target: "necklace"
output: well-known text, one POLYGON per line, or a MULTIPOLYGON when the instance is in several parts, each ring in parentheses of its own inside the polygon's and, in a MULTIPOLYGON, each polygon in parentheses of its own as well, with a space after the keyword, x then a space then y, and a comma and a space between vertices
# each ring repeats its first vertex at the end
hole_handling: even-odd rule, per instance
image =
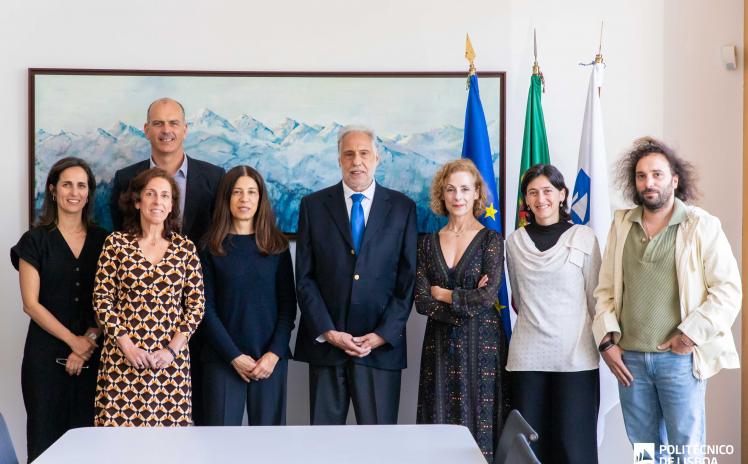
POLYGON ((446 230, 452 233, 458 238, 466 231, 469 230, 469 227, 465 227, 464 229, 458 230, 454 228, 447 228, 446 230))
POLYGON ((642 215, 642 224, 645 234, 646 238, 644 238, 643 237, 642 242, 648 241, 647 240, 651 241, 653 237, 652 236, 650 233, 646 223, 646 221, 642 215))

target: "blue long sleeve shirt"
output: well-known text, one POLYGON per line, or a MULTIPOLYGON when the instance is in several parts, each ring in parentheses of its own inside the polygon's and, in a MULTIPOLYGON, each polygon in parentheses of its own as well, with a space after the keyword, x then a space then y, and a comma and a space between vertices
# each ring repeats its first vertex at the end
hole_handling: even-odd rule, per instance
POLYGON ((210 348, 228 364, 240 354, 247 354, 256 359, 269 351, 282 358, 290 357, 289 341, 296 317, 297 304, 291 258, 289 250, 276 255, 263 256, 258 250, 254 235, 235 235, 229 234, 223 244, 227 254, 223 256, 215 256, 205 249, 200 253, 203 266, 206 306, 203 329, 210 348))

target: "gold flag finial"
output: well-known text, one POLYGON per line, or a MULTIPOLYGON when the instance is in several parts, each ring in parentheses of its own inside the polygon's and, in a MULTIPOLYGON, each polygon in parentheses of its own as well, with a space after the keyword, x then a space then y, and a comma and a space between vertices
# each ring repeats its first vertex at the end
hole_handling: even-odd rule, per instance
POLYGON ((475 75, 476 71, 474 61, 476 55, 473 48, 468 33, 466 36, 466 44, 465 57, 469 62, 470 66, 469 71, 469 76, 475 75))
POLYGON ((600 37, 599 41, 599 45, 598 52, 595 58, 595 63, 599 63, 598 64, 603 62, 603 56, 601 52, 602 47, 603 29, 603 21, 601 21, 600 37))
POLYGON ((533 28, 533 45, 534 61, 532 69, 532 75, 541 77, 540 78, 543 94, 545 91, 545 82, 543 74, 539 66, 538 62, 537 39, 536 34, 536 30, 537 29, 533 28))

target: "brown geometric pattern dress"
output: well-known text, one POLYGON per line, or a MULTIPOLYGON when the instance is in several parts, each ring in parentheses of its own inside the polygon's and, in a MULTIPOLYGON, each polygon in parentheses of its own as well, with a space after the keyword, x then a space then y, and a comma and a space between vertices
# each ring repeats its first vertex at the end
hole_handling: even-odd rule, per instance
POLYGON ((97 382, 95 426, 191 426, 191 387, 189 350, 187 344, 170 365, 161 369, 128 367, 124 355, 114 340, 127 334, 136 346, 148 352, 154 352, 166 346, 178 330, 188 338, 192 335, 203 317, 205 300, 200 262, 193 243, 179 234, 173 234, 166 252, 160 263, 152 264, 142 254, 135 236, 116 231, 107 237, 99 261, 93 296, 95 309, 105 334, 97 382))

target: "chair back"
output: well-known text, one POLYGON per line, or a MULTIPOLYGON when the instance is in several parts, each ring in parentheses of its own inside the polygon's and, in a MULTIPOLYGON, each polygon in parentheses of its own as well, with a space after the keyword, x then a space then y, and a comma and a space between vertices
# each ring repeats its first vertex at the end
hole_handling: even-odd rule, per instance
POLYGON ((534 430, 521 415, 517 409, 510 412, 503 428, 494 457, 494 464, 503 464, 507 462, 507 456, 510 449, 513 445, 516 435, 520 434, 524 435, 529 442, 537 441, 538 435, 534 430))
POLYGON ((0 415, 0 464, 18 464, 18 462, 14 447, 5 421, 1 412, 0 415))
POLYGON ((519 433, 515 435, 515 439, 509 451, 505 462, 508 464, 541 464, 534 453, 525 435, 519 433))

